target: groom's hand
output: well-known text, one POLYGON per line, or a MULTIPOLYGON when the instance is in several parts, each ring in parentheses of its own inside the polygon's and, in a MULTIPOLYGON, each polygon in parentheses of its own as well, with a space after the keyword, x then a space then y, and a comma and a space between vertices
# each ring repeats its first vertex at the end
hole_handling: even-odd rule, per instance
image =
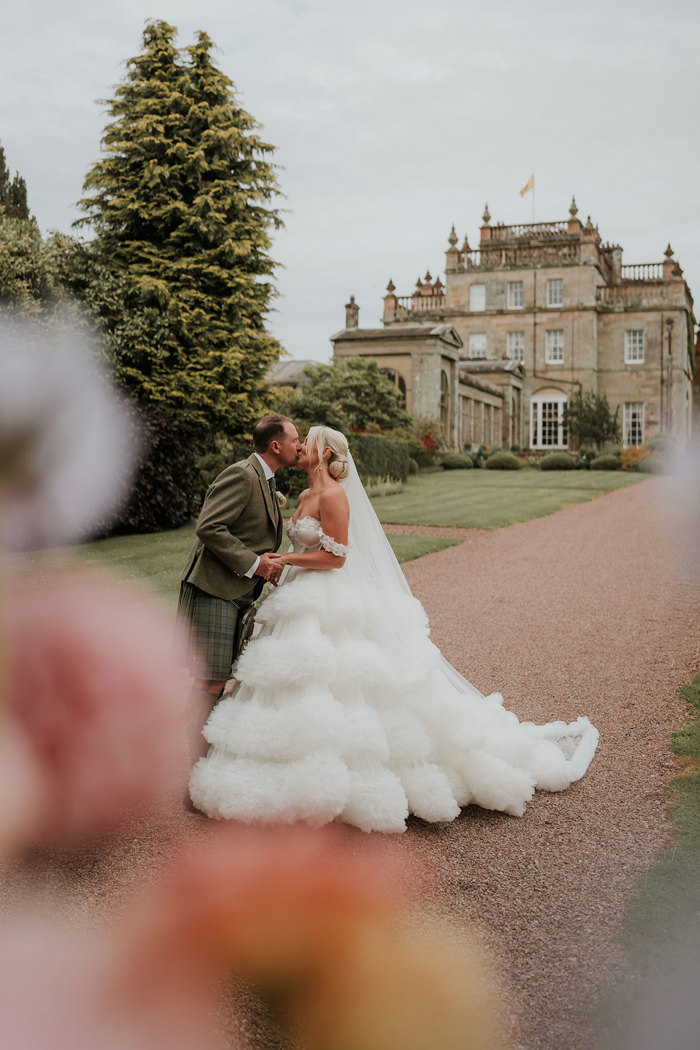
POLYGON ((281 572, 281 567, 274 561, 269 553, 263 553, 260 557, 259 563, 255 571, 255 575, 259 576, 268 581, 276 585, 279 579, 281 572))

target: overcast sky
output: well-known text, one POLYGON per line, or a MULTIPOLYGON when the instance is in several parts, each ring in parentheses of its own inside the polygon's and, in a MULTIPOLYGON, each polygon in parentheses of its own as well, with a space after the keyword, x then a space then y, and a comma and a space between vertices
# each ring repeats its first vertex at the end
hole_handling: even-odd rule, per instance
POLYGON ((4 0, 0 21, 0 137, 10 167, 26 177, 31 207, 43 229, 69 230, 86 171, 97 158, 106 113, 95 101, 108 96, 124 74, 124 61, 139 52, 145 19, 162 17, 178 27, 180 46, 190 44, 197 29, 206 30, 218 46, 218 64, 234 80, 244 106, 263 126, 264 137, 276 146, 287 226, 275 239, 274 256, 282 265, 272 329, 293 357, 329 359, 329 335, 344 326, 344 304, 353 292, 361 308, 360 325, 378 325, 386 283, 392 276, 399 294, 410 294, 419 273, 442 273, 450 224, 475 245, 485 201, 495 222, 532 222, 532 196, 517 193, 535 170, 537 221, 565 219, 574 192, 583 222, 590 213, 604 240, 622 243, 625 263, 660 261, 670 240, 693 293, 700 294, 700 192, 698 112, 700 6, 696 0, 587 0, 574 4, 519 0, 403 0, 108 0, 4 0))

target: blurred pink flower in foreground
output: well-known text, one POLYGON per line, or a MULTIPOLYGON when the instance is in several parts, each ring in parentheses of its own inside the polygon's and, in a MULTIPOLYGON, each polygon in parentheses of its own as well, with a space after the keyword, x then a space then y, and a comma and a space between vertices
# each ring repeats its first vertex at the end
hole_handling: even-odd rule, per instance
POLYGON ((422 917, 419 931, 412 927, 410 902, 423 881, 423 872, 374 842, 360 841, 356 834, 331 828, 251 829, 233 825, 214 829, 189 846, 143 908, 143 919, 132 924, 134 964, 127 969, 135 988, 153 988, 162 983, 187 987, 219 985, 223 979, 240 979, 257 989, 289 1040, 310 1050, 494 1050, 499 1044, 491 1006, 492 985, 471 945, 454 929, 449 933, 422 917))
POLYGON ((225 823, 205 825, 206 833, 184 846, 180 857, 160 884, 144 915, 146 935, 159 959, 187 958, 195 965, 224 966, 258 981, 295 981, 324 967, 329 958, 342 953, 360 923, 379 921, 405 902, 410 869, 402 871, 379 844, 359 843, 356 837, 334 827, 319 831, 300 826, 266 829, 225 823))
MULTIPOLYGON (((170 620, 151 598, 120 582, 113 582, 96 572, 46 568, 39 577, 20 572, 8 579, 7 624, 9 714, 22 732, 44 779, 45 837, 54 842, 101 834, 133 816, 135 810, 147 810, 171 798, 184 782, 183 678, 172 665, 170 620)), ((6 797, 0 800, 0 813, 11 804, 6 797)))
POLYGON ((181 990, 166 986, 150 989, 149 994, 136 996, 127 991, 118 935, 110 926, 86 929, 84 918, 62 912, 61 901, 46 899, 42 903, 25 901, 12 918, 0 919, 0 1046, 5 1050, 214 1050, 222 1045, 215 1036, 213 993, 199 986, 181 990))
POLYGON ((95 354, 85 343, 85 337, 67 324, 54 322, 51 326, 5 316, 0 321, 0 502, 3 511, 0 532, 10 550, 24 550, 72 542, 88 534, 94 526, 108 521, 127 493, 135 457, 126 408, 96 363, 95 354))
POLYGON ((36 843, 41 836, 45 820, 46 806, 46 781, 41 767, 24 734, 16 724, 3 715, 0 725, 0 869, 4 862, 23 852, 25 848, 36 843))

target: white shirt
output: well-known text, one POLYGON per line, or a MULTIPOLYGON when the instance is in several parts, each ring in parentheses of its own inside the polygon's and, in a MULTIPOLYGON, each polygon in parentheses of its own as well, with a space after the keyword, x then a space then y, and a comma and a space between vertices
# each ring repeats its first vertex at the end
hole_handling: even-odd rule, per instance
MULTIPOLYGON (((254 454, 262 466, 265 476, 266 481, 269 481, 273 477, 275 472, 271 469, 264 459, 255 451, 254 454)), ((244 574, 247 577, 252 578, 260 563, 260 557, 257 557, 250 569, 244 574)))

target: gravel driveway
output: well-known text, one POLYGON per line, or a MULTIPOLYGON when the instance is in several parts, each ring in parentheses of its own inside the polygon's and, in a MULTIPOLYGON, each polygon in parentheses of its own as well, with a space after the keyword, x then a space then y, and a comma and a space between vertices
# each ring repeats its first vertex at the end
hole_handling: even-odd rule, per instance
MULTIPOLYGON (((619 943, 625 911, 634 896, 638 880, 669 841, 670 827, 664 783, 675 772, 668 735, 686 719, 685 705, 674 697, 677 687, 700 669, 697 627, 700 617, 700 589, 683 578, 673 539, 658 510, 674 502, 672 480, 655 478, 544 518, 496 531, 471 530, 462 544, 404 566, 408 580, 430 615, 432 636, 449 660, 484 693, 498 689, 519 717, 537 722, 588 715, 601 732, 600 748, 585 778, 562 794, 537 793, 522 820, 469 807, 453 824, 435 826, 412 821, 407 834, 392 839, 392 848, 425 858, 437 875, 425 911, 447 910, 456 925, 474 925, 500 968, 505 988, 503 1009, 510 1022, 514 1046, 530 1050, 589 1050, 596 1045, 594 1022, 597 1003, 624 963, 619 943)), ((76 857, 69 868, 35 865, 33 877, 61 886, 82 912, 111 908, 147 877, 148 869, 168 853, 171 836, 199 825, 200 816, 177 812, 170 827, 142 828, 108 855, 76 857)), ((254 1010, 244 1009, 231 1024, 242 1047, 269 1050, 278 1043, 254 1010)), ((11 899, 22 871, 4 885, 11 899)))
POLYGON ((424 855, 442 874, 434 893, 457 920, 477 924, 498 961, 505 979, 517 1045, 532 1050, 588 1050, 596 1044, 593 1026, 597 1004, 624 964, 619 942, 625 913, 640 878, 669 840, 670 826, 664 782, 675 772, 668 735, 687 719, 686 706, 674 696, 677 687, 699 670, 700 591, 683 577, 674 534, 662 510, 674 502, 672 479, 656 478, 544 518, 493 532, 479 532, 462 544, 405 566, 406 576, 429 613, 433 637, 449 660, 483 692, 502 691, 507 707, 525 719, 538 722, 587 714, 600 731, 600 747, 585 778, 563 794, 537 794, 521 820, 468 808, 454 824, 436 829, 415 822, 399 846, 424 855))

